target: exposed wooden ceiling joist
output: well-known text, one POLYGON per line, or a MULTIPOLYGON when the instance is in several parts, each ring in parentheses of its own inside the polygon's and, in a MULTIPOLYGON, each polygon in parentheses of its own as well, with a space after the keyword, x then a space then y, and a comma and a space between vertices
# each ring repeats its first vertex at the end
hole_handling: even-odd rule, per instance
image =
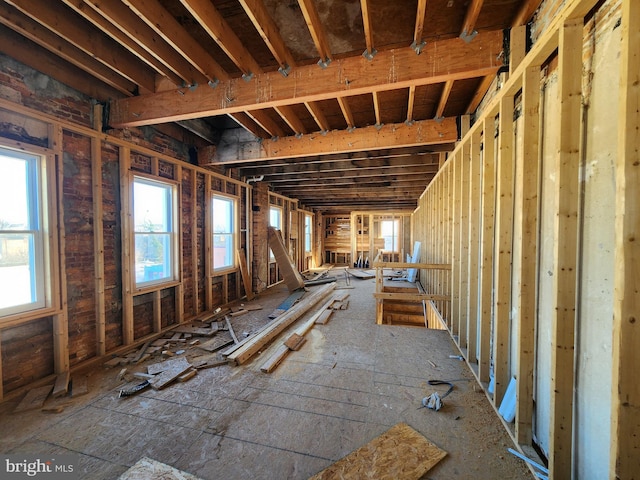
POLYGON ((325 31, 321 21, 315 4, 313 0, 298 0, 299 5, 312 38, 320 58, 319 62, 324 68, 333 58, 333 57, 325 31))
POLYGON ((452 143, 458 139, 458 130, 455 118, 446 118, 441 120, 427 120, 416 122, 411 125, 401 124, 386 125, 381 128, 373 126, 356 129, 349 133, 337 131, 304 135, 299 138, 290 136, 276 139, 222 145, 216 150, 215 164, 241 164, 248 161, 261 161, 282 158, 295 158, 336 153, 344 153, 387 148, 397 148, 413 146, 425 146, 433 144, 452 143))
POLYGON ((286 78, 275 72, 260 73, 251 83, 240 79, 233 79, 223 83, 216 88, 201 87, 163 92, 114 101, 111 107, 110 124, 116 127, 135 126, 231 113, 245 110, 349 96, 409 87, 411 85, 425 85, 494 74, 502 64, 498 57, 502 49, 502 31, 486 32, 469 44, 456 39, 451 39, 428 43, 419 57, 407 49, 397 49, 380 52, 371 63, 360 56, 336 60, 328 68, 320 69, 313 65, 299 67, 286 78))
POLYGON ((477 32, 475 29, 475 26, 477 21, 484 2, 484 0, 472 0, 467 9, 464 22, 460 34, 461 38, 466 41, 470 41, 476 36, 477 32))

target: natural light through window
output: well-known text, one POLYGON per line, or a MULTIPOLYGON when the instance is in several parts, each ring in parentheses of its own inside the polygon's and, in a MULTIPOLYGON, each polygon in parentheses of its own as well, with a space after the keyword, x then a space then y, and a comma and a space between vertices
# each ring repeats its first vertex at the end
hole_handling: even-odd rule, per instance
POLYGON ((397 252, 399 247, 399 220, 382 220, 381 223, 381 233, 385 243, 384 250, 388 252, 397 252))
POLYGON ((235 267, 234 254, 236 249, 235 244, 235 201, 231 198, 219 196, 213 196, 212 218, 213 230, 213 266, 214 270, 235 267))
POLYGON ((175 256, 174 205, 175 188, 172 184, 136 177, 134 181, 134 193, 133 197, 134 213, 135 259, 135 280, 137 286, 166 282, 175 279, 174 256, 175 256))
MULTIPOLYGON (((281 226, 282 216, 282 211, 279 207, 270 206, 270 217, 269 225, 273 227, 278 230, 282 230, 282 224, 281 226)), ((269 248, 270 261, 275 261, 275 257, 269 248)))
POLYGON ((311 215, 305 214, 304 219, 304 229, 305 251, 306 253, 310 253, 312 249, 312 219, 311 215))
POLYGON ((40 168, 41 157, 7 149, 0 148, 0 316, 31 310, 45 305, 44 239, 40 185, 41 185, 40 168))

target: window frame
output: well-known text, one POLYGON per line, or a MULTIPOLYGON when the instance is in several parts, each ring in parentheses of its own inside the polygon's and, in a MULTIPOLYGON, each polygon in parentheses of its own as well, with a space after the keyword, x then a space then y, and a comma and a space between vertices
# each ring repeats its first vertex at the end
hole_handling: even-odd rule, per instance
POLYGON ((180 196, 179 183, 173 179, 149 175, 139 172, 131 172, 130 179, 130 214, 131 219, 130 228, 131 236, 130 240, 131 250, 131 282, 136 293, 147 291, 152 291, 172 286, 181 282, 181 275, 180 234, 179 230, 180 222, 180 206, 179 202, 180 196), (136 234, 148 232, 136 232, 135 211, 135 184, 138 180, 144 184, 168 187, 171 192, 170 206, 172 210, 170 215, 171 231, 161 233, 170 235, 170 253, 171 257, 169 261, 171 268, 172 275, 168 278, 138 282, 136 278, 136 234))
POLYGON ((212 275, 217 275, 236 270, 239 267, 235 253, 239 248, 239 217, 238 198, 234 196, 215 191, 212 191, 210 197, 210 223, 211 227, 209 233, 211 241, 211 250, 210 267, 212 275), (215 266, 214 242, 215 230, 215 210, 213 205, 214 199, 231 202, 232 214, 232 232, 223 234, 231 236, 232 251, 230 252, 231 256, 231 265, 226 265, 219 267, 215 266))
POLYGON ((307 256, 311 255, 313 250, 313 216, 308 213, 304 213, 304 251, 307 256), (306 224, 308 220, 308 225, 306 224), (309 227, 307 231, 307 226, 309 227))
MULTIPOLYGON (((268 225, 274 228, 283 232, 283 228, 282 226, 284 213, 284 209, 282 206, 270 204, 269 207, 269 221, 268 225), (272 215, 272 211, 277 211, 278 213, 279 225, 272 225, 271 223, 272 215)), ((269 263, 275 263, 275 256, 269 247, 269 263)))
POLYGON ((33 222, 26 230, 3 230, 8 233, 23 233, 33 236, 34 257, 29 259, 30 269, 35 277, 35 288, 36 300, 28 303, 0 308, 0 325, 6 326, 19 321, 25 321, 53 314, 60 310, 59 291, 59 276, 53 273, 58 271, 54 263, 58 246, 58 235, 51 233, 58 230, 56 196, 55 157, 50 149, 2 141, 0 145, 0 150, 4 156, 29 161, 27 195, 34 206, 27 212, 30 222, 35 215, 36 228, 33 228, 33 222))

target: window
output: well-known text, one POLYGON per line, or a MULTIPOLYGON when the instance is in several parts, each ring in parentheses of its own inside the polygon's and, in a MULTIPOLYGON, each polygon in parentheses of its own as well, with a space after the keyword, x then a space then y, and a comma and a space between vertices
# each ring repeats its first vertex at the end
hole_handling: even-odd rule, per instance
POLYGON ((175 213, 176 189, 175 185, 164 182, 134 176, 133 204, 134 208, 135 266, 135 282, 137 287, 152 285, 177 280, 176 255, 177 245, 175 227, 175 213))
POLYGON ((46 303, 46 288, 45 241, 46 237, 44 216, 42 169, 44 165, 43 157, 0 147, 0 316, 24 312, 44 307, 46 303))
POLYGON ((381 232, 385 243, 384 250, 388 252, 397 252, 399 247, 399 220, 382 220, 381 223, 381 232))
MULTIPOLYGON (((270 219, 269 224, 273 227, 278 230, 282 230, 282 209, 278 207, 270 206, 270 219)), ((271 249, 269 251, 270 261, 275 261, 275 257, 271 249)))
POLYGON ((235 267, 236 236, 235 229, 235 219, 236 203, 234 199, 220 196, 214 196, 212 208, 213 242, 213 269, 216 270, 235 267))
POLYGON ((304 246, 306 254, 312 252, 312 216, 305 213, 304 220, 304 246))

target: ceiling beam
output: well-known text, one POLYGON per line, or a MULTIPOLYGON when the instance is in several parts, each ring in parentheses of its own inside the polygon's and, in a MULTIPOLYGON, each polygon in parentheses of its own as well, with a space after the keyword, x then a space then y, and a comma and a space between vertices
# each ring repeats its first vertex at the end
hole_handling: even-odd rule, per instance
MULTIPOLYGON (((104 65, 114 72, 139 86, 145 92, 155 92, 155 74, 149 68, 140 68, 139 59, 102 33, 91 35, 87 23, 72 12, 65 8, 61 8, 52 2, 43 2, 36 0, 7 0, 7 2, 35 21, 90 57, 104 65)), ((55 52, 55 47, 49 48, 55 52)))
POLYGON ((188 90, 179 96, 175 90, 114 101, 110 109, 111 116, 110 124, 119 127, 136 126, 173 121, 181 119, 220 115, 245 110, 262 108, 370 93, 444 82, 450 80, 466 79, 494 74, 503 63, 497 58, 502 49, 503 31, 493 31, 484 33, 473 42, 468 44, 456 38, 430 42, 419 57, 406 48, 379 52, 372 63, 360 56, 335 60, 328 68, 320 69, 312 65, 298 67, 286 79, 276 72, 267 72, 256 76, 255 82, 246 82, 241 79, 231 79, 215 88, 201 87, 188 90))
POLYGON ((191 119, 193 120, 178 121, 176 123, 185 129, 199 137, 214 145, 219 142, 222 132, 214 128, 201 119, 191 119))
POLYGON ((442 118, 446 104, 449 98, 453 84, 453 80, 448 80, 444 85, 439 101, 436 113, 435 118, 442 118))
POLYGON ((0 1, 0 22, 16 32, 57 56, 84 71, 118 91, 125 96, 132 96, 137 88, 135 83, 123 77, 76 47, 25 15, 18 10, 0 1))
POLYGON ((276 183, 287 183, 296 182, 302 180, 325 179, 333 179, 349 177, 353 178, 357 175, 357 178, 375 177, 383 175, 393 178, 398 177, 409 177, 435 173, 438 171, 438 165, 426 165, 413 167, 401 166, 395 166, 371 168, 360 168, 354 167, 337 170, 327 170, 307 172, 290 172, 286 174, 277 173, 273 174, 268 170, 253 174, 249 171, 242 170, 242 176, 265 175, 269 182, 276 183))
POLYGON ((278 26, 269 14, 262 0, 239 0, 240 4, 269 49, 280 66, 279 72, 286 76, 289 72, 290 68, 297 65, 289 49, 280 35, 278 26))
POLYGON ((374 114, 375 112, 376 126, 379 126, 378 127, 382 126, 381 114, 380 103, 378 92, 373 92, 372 97, 373 95, 374 114))
POLYGON ((191 14, 207 33, 211 36, 227 55, 242 72, 246 80, 249 79, 255 74, 262 73, 262 68, 244 46, 233 30, 229 26, 210 0, 180 0, 182 4, 191 14))
POLYGON ((329 44, 317 10, 313 0, 297 0, 312 38, 320 57, 319 65, 327 67, 326 66, 333 58, 329 44))
POLYGON ((471 0, 466 12, 465 17, 462 28, 460 34, 460 38, 468 42, 472 40, 477 34, 477 31, 475 30, 475 26, 484 2, 484 0, 471 0))
POLYGON ((160 36, 180 54, 188 60, 190 64, 198 70, 211 82, 228 80, 229 76, 205 49, 157 0, 121 0, 132 10, 153 30, 160 36))
POLYGON ((246 161, 267 160, 281 158, 294 158, 315 155, 321 155, 353 152, 365 150, 419 146, 455 142, 458 138, 456 118, 446 118, 441 120, 425 120, 416 122, 412 125, 400 124, 392 124, 379 128, 372 126, 357 129, 348 133, 341 131, 331 131, 324 134, 320 133, 304 135, 300 138, 292 137, 283 137, 276 140, 267 140, 242 143, 228 144, 224 146, 220 145, 216 152, 214 163, 223 164, 242 163, 246 161))
POLYGON ((276 111, 289 126, 293 130, 296 135, 300 135, 308 133, 307 130, 302 122, 290 106, 286 105, 282 105, 274 107, 276 111))
MULTIPOLYGON (((437 173, 438 168, 431 168, 428 170, 423 169, 416 173, 387 173, 387 170, 393 169, 377 170, 351 170, 335 174, 332 172, 324 172, 312 174, 300 174, 296 175, 292 178, 285 176, 273 177, 275 176, 265 176, 265 180, 278 188, 297 188, 301 186, 305 186, 311 183, 324 183, 332 185, 343 180, 358 185, 362 182, 368 182, 376 180, 383 180, 393 182, 393 184, 419 184, 425 187, 425 180, 431 177, 437 173)), ((399 168, 392 171, 399 172, 399 168)))
POLYGON ((138 16, 122 2, 95 0, 84 0, 85 3, 106 19, 138 45, 181 78, 186 85, 207 83, 207 79, 201 72, 196 69, 168 44, 163 38, 158 35, 138 16))

